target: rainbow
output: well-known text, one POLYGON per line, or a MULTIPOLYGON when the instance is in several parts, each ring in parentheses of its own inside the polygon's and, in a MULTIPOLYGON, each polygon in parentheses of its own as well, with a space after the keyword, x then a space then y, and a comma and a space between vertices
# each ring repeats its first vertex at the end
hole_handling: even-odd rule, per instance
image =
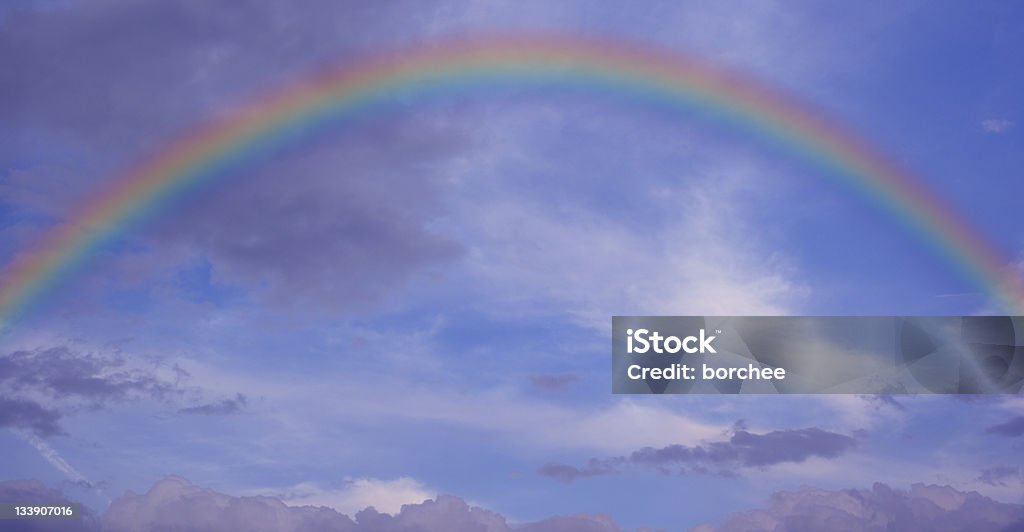
POLYGON ((96 255, 98 250, 158 211, 185 191, 239 172, 239 168, 284 147, 298 144, 330 125, 398 101, 506 86, 568 87, 607 93, 699 112, 785 147, 888 210, 1006 309, 1018 315, 1024 310, 1024 288, 1008 267, 1009 263, 991 244, 923 185, 923 181, 886 159, 863 140, 791 98, 740 75, 717 68, 690 57, 618 42, 554 36, 464 39, 388 53, 322 70, 227 113, 188 133, 130 169, 27 252, 18 256, 5 270, 0 287, 0 323, 8 325, 96 255))

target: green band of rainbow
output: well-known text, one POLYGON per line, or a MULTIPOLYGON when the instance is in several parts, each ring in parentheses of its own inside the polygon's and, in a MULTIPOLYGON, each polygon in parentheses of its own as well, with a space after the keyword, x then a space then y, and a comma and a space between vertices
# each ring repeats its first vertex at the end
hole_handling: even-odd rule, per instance
POLYGON ((310 123, 326 120, 341 120, 365 108, 396 97, 406 98, 430 87, 455 89, 488 80, 501 83, 531 78, 643 95, 655 100, 681 102, 778 141, 810 161, 830 167, 829 175, 841 180, 883 206, 934 247, 973 282, 1014 315, 1024 313, 1024 289, 1002 255, 913 176, 882 157, 865 142, 792 99, 748 79, 686 57, 615 42, 557 37, 521 37, 453 41, 442 45, 415 48, 325 70, 242 107, 196 129, 125 173, 63 224, 53 230, 34 249, 20 256, 7 268, 0 289, 0 323, 8 324, 81 266, 102 246, 127 230, 178 190, 234 173, 225 169, 254 158, 278 137, 290 135, 310 123))

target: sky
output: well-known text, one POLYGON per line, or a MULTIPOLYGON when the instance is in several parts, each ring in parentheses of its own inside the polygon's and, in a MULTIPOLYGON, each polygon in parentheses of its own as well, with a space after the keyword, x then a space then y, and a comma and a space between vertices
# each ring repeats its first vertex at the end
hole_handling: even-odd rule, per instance
MULTIPOLYGON (((1003 311, 895 216, 838 183, 824 171, 738 130, 681 112, 582 94, 523 90, 429 102, 401 102, 245 169, 126 230, 13 324, 0 340, 0 496, 82 501, 89 514, 82 529, 144 530, 159 522, 219 529, 230 526, 362 530, 505 530, 531 523, 524 530, 741 530, 787 523, 793 531, 843 523, 858 531, 885 514, 903 530, 973 529, 1024 524, 1024 401, 1018 396, 627 396, 611 394, 608 343, 612 315, 965 315, 1003 311)), ((634 43, 695 57, 754 78, 831 117, 921 177, 925 184, 1005 253, 1007 271, 1024 270, 1022 110, 1024 9, 1017 4, 897 1, 874 5, 812 2, 392 1, 357 2, 257 0, 243 2, 5 1, 0 10, 0 264, 10 264, 135 163, 187 132, 253 98, 318 71, 398 48, 425 46, 455 37, 546 33, 634 43)))

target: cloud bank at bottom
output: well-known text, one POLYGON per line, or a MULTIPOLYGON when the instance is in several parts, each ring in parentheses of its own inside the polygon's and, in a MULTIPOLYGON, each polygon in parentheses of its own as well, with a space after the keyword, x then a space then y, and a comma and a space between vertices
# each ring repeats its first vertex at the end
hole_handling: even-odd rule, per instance
MULTIPOLYGON (((459 497, 445 495, 417 504, 404 505, 395 516, 367 508, 350 517, 326 507, 290 506, 274 496, 233 496, 195 486, 182 477, 170 476, 155 483, 144 495, 128 492, 114 500, 102 516, 86 511, 77 521, 0 521, 0 529, 110 531, 173 530, 205 531, 210 530, 376 532, 436 532, 447 531, 488 532, 619 532, 623 529, 609 516, 583 514, 554 517, 530 524, 510 524, 502 514, 468 504, 459 497)), ((695 532, 842 530, 849 531, 901 530, 906 531, 1024 531, 1024 505, 999 502, 975 492, 963 492, 950 487, 915 484, 908 490, 899 490, 877 482, 871 489, 829 490, 808 487, 772 494, 767 508, 733 513, 719 525, 703 524, 691 529, 695 532)), ((0 481, 0 499, 54 504, 66 500, 60 492, 34 480, 0 481)))

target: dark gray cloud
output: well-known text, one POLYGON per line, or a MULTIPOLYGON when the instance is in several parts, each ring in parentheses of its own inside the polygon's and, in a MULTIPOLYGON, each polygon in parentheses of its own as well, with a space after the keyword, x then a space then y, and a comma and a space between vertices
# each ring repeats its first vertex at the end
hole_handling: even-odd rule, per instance
POLYGON ((70 4, 61 9, 22 10, 9 14, 0 33, 0 62, 6 66, 0 74, 0 112, 19 135, 62 135, 87 144, 113 148, 111 155, 130 156, 135 150, 151 146, 257 90, 280 84, 319 65, 366 52, 398 36, 413 40, 416 34, 407 22, 430 11, 418 2, 396 1, 340 3, 319 1, 300 6, 278 0, 249 0, 230 6, 198 0, 170 2, 151 1, 99 0, 70 4))
POLYGON ((905 411, 906 407, 892 395, 884 394, 877 394, 873 395, 861 395, 860 397, 866 401, 878 407, 885 407, 892 408, 899 411, 905 411))
POLYGON ((833 491, 807 487, 797 491, 776 493, 772 495, 768 508, 732 514, 718 526, 704 525, 694 528, 693 532, 745 532, 778 531, 795 532, 829 530, 834 531, 873 531, 896 530, 904 532, 946 531, 1001 532, 1024 530, 1024 506, 997 502, 975 492, 962 492, 947 486, 913 485, 908 491, 896 490, 884 484, 876 484, 869 490, 843 490, 833 491))
MULTIPOLYGON (((0 168, 17 161, 17 167, 0 186, 0 201, 30 220, 41 215, 58 221, 118 170, 156 150, 176 136, 251 98, 330 64, 337 64, 399 41, 415 42, 434 9, 419 2, 316 2, 302 7, 277 0, 249 1, 230 6, 200 0, 141 2, 102 0, 47 10, 19 10, 6 16, 0 40, 0 111, 6 126, 0 129, 0 168), (34 165, 33 146, 47 145, 46 164, 34 165)), ((434 166, 460 152, 472 142, 471 133, 429 113, 398 114, 361 125, 357 135, 340 130, 315 146, 304 143, 301 152, 262 153, 258 164, 240 167, 230 184, 209 189, 184 203, 141 237, 156 251, 185 247, 211 260, 217 282, 248 286, 270 295, 275 304, 351 307, 380 299, 422 269, 458 256, 458 247, 426 229, 440 211, 434 166)))
POLYGON ((987 468, 981 471, 978 480, 989 485, 1000 487, 1013 486, 1019 486, 1024 487, 1024 468, 1017 466, 995 466, 997 467, 987 468))
POLYGON ((44 407, 36 402, 24 399, 7 397, 0 395, 0 427, 13 428, 28 430, 41 437, 55 436, 63 432, 59 424, 61 414, 54 410, 44 407))
POLYGON ((181 392, 173 383, 162 381, 145 371, 137 369, 127 369, 122 358, 75 352, 64 345, 50 348, 31 351, 16 351, 0 358, 0 388, 15 393, 41 392, 57 399, 82 399, 92 407, 100 407, 112 401, 121 401, 132 395, 138 395, 159 399, 181 392))
POLYGON ((601 459, 591 459, 586 466, 580 467, 561 464, 547 464, 538 470, 540 474, 565 482, 572 482, 576 479, 612 473, 624 467, 645 467, 667 474, 711 474, 725 476, 738 476, 743 469, 766 467, 783 463, 799 463, 811 458, 835 458, 852 449, 858 441, 852 437, 816 428, 777 430, 762 434, 752 433, 742 428, 743 424, 739 422, 729 440, 702 444, 696 446, 672 445, 661 448, 642 448, 626 456, 601 459))
MULTIPOLYGON (((64 415, 83 410, 95 410, 130 401, 142 399, 165 403, 191 401, 198 402, 209 393, 201 388, 187 385, 188 374, 176 366, 172 368, 174 379, 162 378, 146 366, 131 368, 122 356, 83 352, 64 346, 43 349, 16 351, 0 357, 0 426, 28 430, 41 437, 55 436, 64 433, 59 423, 64 415)), ((191 414, 229 414, 239 412, 247 403, 247 398, 241 393, 232 398, 183 408, 181 412, 191 414)))
POLYGON ((586 466, 578 467, 565 464, 551 463, 545 464, 537 470, 539 474, 567 483, 572 482, 578 479, 611 474, 617 472, 616 466, 618 461, 613 461, 594 459, 590 459, 586 466))
POLYGON ((389 532, 510 532, 515 529, 533 532, 617 532, 621 530, 609 517, 584 515, 554 518, 520 527, 511 527, 500 514, 478 507, 472 507, 458 497, 444 496, 418 504, 405 505, 397 515, 382 514, 371 508, 360 511, 351 518, 326 507, 288 506, 274 496, 236 497, 197 487, 180 477, 168 477, 158 482, 145 494, 128 493, 114 500, 102 517, 103 530, 113 532, 149 530, 179 530, 202 531, 237 530, 260 531, 389 532))
POLYGON ((248 403, 247 399, 244 395, 239 393, 233 398, 220 400, 220 401, 179 409, 178 413, 187 414, 210 415, 227 415, 239 413, 246 407, 248 403))
POLYGON ((1016 416, 1002 423, 990 426, 986 430, 987 433, 1008 437, 1018 437, 1024 435, 1024 416, 1016 416))
POLYGON ((457 150, 458 140, 446 131, 414 118, 395 118, 362 129, 359 138, 349 137, 336 145, 324 144, 302 153, 273 160, 180 208, 177 214, 152 227, 151 237, 165 246, 188 246, 207 256, 214 267, 214 281, 257 288, 277 306, 297 307, 314 304, 331 308, 350 308, 371 303, 390 293, 424 268, 436 267, 459 256, 459 246, 427 230, 428 223, 441 213, 439 194, 430 166, 457 150))
POLYGON ((743 466, 766 466, 788 462, 802 462, 811 457, 834 458, 853 448, 857 441, 852 437, 816 428, 807 428, 795 430, 779 430, 760 435, 745 431, 737 431, 730 440, 730 445, 738 451, 743 466))
POLYGON ((546 391, 564 391, 570 388, 581 380, 578 374, 566 373, 559 373, 557 374, 534 374, 529 376, 530 383, 535 388, 546 391))

